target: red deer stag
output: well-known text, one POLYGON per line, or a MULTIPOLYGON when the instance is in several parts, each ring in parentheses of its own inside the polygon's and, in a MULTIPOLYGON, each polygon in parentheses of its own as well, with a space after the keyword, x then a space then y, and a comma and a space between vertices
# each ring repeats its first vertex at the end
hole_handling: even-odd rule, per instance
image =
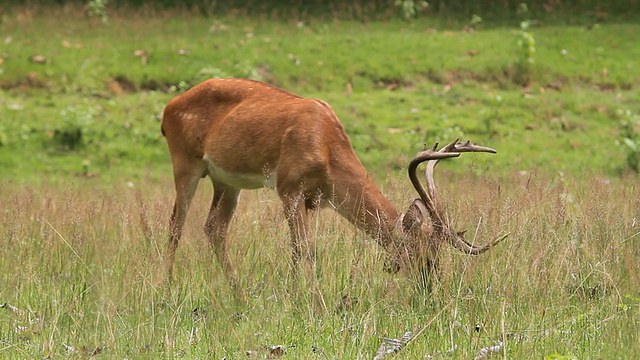
POLYGON ((282 202, 291 233, 294 267, 302 256, 306 259, 307 269, 313 265, 314 245, 307 239, 309 211, 328 205, 376 240, 386 250, 395 271, 404 264, 424 264, 435 269, 440 245, 446 241, 465 253, 475 255, 485 252, 506 236, 480 247, 465 241, 463 234, 453 230, 439 204, 433 178, 433 170, 438 160, 458 156, 463 152, 496 152, 491 148, 455 141, 438 151, 436 147, 420 152, 409 164, 409 178, 421 198, 414 200, 406 214, 401 214, 381 192, 372 180, 356 155, 344 129, 331 107, 324 101, 300 97, 265 83, 243 79, 209 79, 172 100, 165 108, 162 121, 162 132, 166 137, 172 161, 177 195, 170 223, 170 236, 166 258, 167 275, 170 280, 175 256, 188 210, 200 178, 210 176, 214 190, 213 199, 205 227, 209 240, 231 286, 244 299, 228 250, 227 233, 241 189, 275 188, 282 202), (427 161, 427 189, 423 188, 416 174, 418 165, 427 161))

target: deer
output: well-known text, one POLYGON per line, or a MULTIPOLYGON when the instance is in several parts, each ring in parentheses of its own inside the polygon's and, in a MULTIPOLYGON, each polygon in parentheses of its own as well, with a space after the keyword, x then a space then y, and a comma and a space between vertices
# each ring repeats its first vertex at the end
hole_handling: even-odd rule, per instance
POLYGON ((189 208, 200 179, 209 177, 213 186, 213 198, 204 229, 214 253, 222 268, 227 281, 241 300, 247 302, 230 255, 227 234, 242 189, 274 188, 282 203, 289 229, 292 250, 291 259, 294 268, 304 259, 307 278, 313 277, 315 245, 309 238, 309 218, 311 213, 323 207, 330 207, 376 241, 386 252, 385 270, 396 273, 401 267, 416 268, 411 264, 422 264, 437 277, 438 259, 442 244, 448 243, 468 255, 481 255, 508 236, 504 235, 484 245, 478 246, 464 239, 464 232, 454 231, 438 198, 433 173, 438 161, 459 156, 464 152, 496 153, 495 149, 456 140, 438 150, 437 145, 419 152, 408 164, 408 176, 419 197, 413 200, 405 213, 401 213, 380 191, 357 156, 342 124, 329 104, 321 100, 301 97, 269 84, 247 79, 230 78, 206 80, 171 100, 164 109, 161 125, 162 133, 166 139, 172 163, 176 197, 170 220, 168 247, 165 257, 166 277, 171 281, 176 253, 189 208), (417 175, 418 165, 426 162, 426 189, 417 175))

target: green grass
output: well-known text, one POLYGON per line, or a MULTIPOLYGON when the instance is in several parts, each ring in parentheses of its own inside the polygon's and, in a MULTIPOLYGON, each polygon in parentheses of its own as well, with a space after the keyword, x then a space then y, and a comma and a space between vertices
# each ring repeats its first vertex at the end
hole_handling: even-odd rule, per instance
POLYGON ((0 164, 7 168, 2 177, 38 181, 31 170, 36 165, 44 174, 89 172, 103 176, 115 172, 115 177, 165 173, 168 158, 156 122, 169 99, 209 76, 236 76, 262 79, 302 95, 328 100, 336 110, 354 143, 354 147, 368 168, 385 171, 401 168, 405 159, 427 142, 446 141, 457 135, 491 145, 507 155, 491 159, 493 171, 508 173, 514 168, 527 170, 535 168, 572 173, 592 171, 615 175, 627 168, 625 148, 616 145, 622 128, 618 111, 630 110, 635 115, 640 68, 635 64, 640 50, 634 41, 635 25, 605 24, 588 29, 583 26, 550 26, 533 29, 537 44, 531 85, 525 88, 516 85, 517 48, 514 28, 491 28, 470 33, 446 28, 426 20, 409 23, 394 21, 368 23, 310 20, 301 26, 294 22, 234 17, 211 19, 187 16, 113 17, 106 27, 93 18, 85 21, 58 21, 76 13, 67 11, 54 17, 36 16, 19 12, 2 23, 4 39, 0 105, 0 164), (64 134, 74 129, 83 133, 77 145, 68 150, 64 134), (46 63, 29 62, 32 55, 44 55, 46 63), (149 56, 146 64, 134 51, 145 50, 149 56), (150 171, 140 162, 163 171, 150 171), (50 37, 38 36, 46 31, 50 37))
MULTIPOLYGON (((543 358, 554 353, 572 354, 579 358, 635 358, 637 354, 640 274, 637 267, 638 213, 636 179, 561 181, 538 176, 515 176, 509 183, 465 177, 454 183, 441 183, 451 216, 481 242, 504 230, 513 232, 508 241, 483 256, 471 259, 452 251, 444 251, 442 281, 431 294, 422 293, 403 272, 393 276, 381 271, 381 250, 330 211, 322 212, 312 229, 319 246, 319 284, 329 309, 326 313, 315 314, 307 293, 292 287, 288 251, 288 232, 279 202, 271 191, 246 192, 230 234, 232 254, 250 298, 247 307, 237 305, 219 266, 208 251, 201 230, 211 192, 206 186, 197 194, 177 259, 176 277, 170 292, 154 284, 161 280, 168 211, 173 201, 168 182, 149 188, 145 182, 99 190, 89 186, 26 187, 6 186, 1 199, 9 207, 1 214, 3 246, 0 255, 0 300, 19 309, 0 308, 1 351, 3 358, 43 357, 63 358, 73 355, 65 345, 85 353, 100 348, 104 358, 175 357, 242 357, 246 350, 264 352, 267 347, 282 344, 287 348, 286 358, 372 358, 384 337, 400 337, 406 330, 421 334, 402 351, 402 359, 442 353, 458 358, 472 358, 482 348, 504 341, 507 358, 543 358), (343 295, 356 299, 349 308, 341 307, 343 295)), ((401 205, 412 195, 406 193, 406 181, 395 180, 385 185, 385 192, 401 205)))
POLYGON ((532 30, 537 44, 530 86, 517 85, 515 29, 485 25, 473 32, 436 20, 366 22, 311 19, 301 23, 235 15, 208 19, 184 14, 113 14, 105 27, 96 19, 78 18, 78 8, 52 9, 46 16, 14 6, 0 24, 0 231, 0 306, 0 358, 86 358, 99 347, 101 358, 243 358, 248 349, 268 357, 269 347, 281 344, 288 349, 283 358, 372 358, 385 337, 399 338, 406 330, 418 335, 398 356, 407 359, 439 354, 454 358, 474 358, 479 350, 503 341, 499 358, 551 358, 556 354, 581 358, 637 358, 639 337, 638 186, 621 135, 638 140, 639 84, 637 25, 621 23, 586 27, 547 25, 532 30), (414 196, 405 175, 406 161, 426 143, 447 142, 458 136, 498 149, 497 156, 469 155, 440 164, 436 177, 451 218, 474 239, 483 242, 504 231, 512 232, 508 240, 487 254, 472 259, 445 250, 441 283, 427 295, 404 274, 390 275, 382 272, 382 250, 331 211, 322 212, 313 225, 313 237, 319 244, 319 280, 329 311, 319 314, 312 310, 310 295, 292 286, 290 257, 288 228, 277 197, 270 191, 244 192, 230 235, 232 255, 250 299, 248 306, 237 305, 217 262, 209 252, 202 230, 212 191, 205 185, 197 194, 178 253, 175 281, 170 291, 159 286, 173 195, 169 154, 159 130, 161 111, 171 98, 211 75, 261 78, 298 94, 327 100, 338 113, 362 161, 395 204, 403 208, 414 196), (134 52, 143 49, 149 54, 146 65, 134 52), (44 55, 46 63, 29 62, 32 55, 44 55), (347 307, 341 305, 345 294, 356 300, 347 307))

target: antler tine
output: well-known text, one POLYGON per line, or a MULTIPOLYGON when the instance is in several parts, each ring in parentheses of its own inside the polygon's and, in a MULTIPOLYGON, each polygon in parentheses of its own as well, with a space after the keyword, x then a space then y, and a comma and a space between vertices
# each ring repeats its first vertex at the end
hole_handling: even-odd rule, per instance
POLYGON ((424 150, 417 154, 415 158, 410 163, 408 169, 410 180, 424 203, 436 227, 442 230, 448 226, 448 221, 440 209, 434 178, 434 170, 439 160, 453 157, 457 157, 463 152, 482 152, 497 153, 494 149, 473 144, 469 141, 461 144, 458 138, 439 150, 437 150, 438 143, 428 150, 424 150), (418 165, 426 161, 428 162, 425 174, 427 185, 426 191, 417 177, 416 172, 418 165))
POLYGON ((511 234, 508 232, 498 237, 493 241, 480 247, 474 245, 465 240, 464 237, 458 234, 452 239, 450 239, 452 245, 458 249, 462 252, 469 255, 478 255, 483 253, 487 251, 508 237, 511 234))
MULTIPOLYGON (((469 140, 464 143, 460 143, 459 138, 453 141, 439 150, 439 153, 455 153, 459 154, 465 152, 480 152, 497 153, 497 151, 491 148, 483 146, 472 144, 469 140)), ((432 198, 437 202, 437 193, 435 187, 435 183, 433 177, 434 168, 440 159, 435 159, 427 164, 427 168, 425 172, 425 176, 427 180, 428 188, 432 198)))
POLYGON ((430 190, 426 192, 417 176, 417 167, 422 163, 426 161, 431 162, 446 158, 456 157, 460 155, 459 153, 451 152, 442 152, 436 151, 437 147, 437 142, 434 147, 419 153, 410 161, 408 168, 408 174, 411 181, 418 194, 424 203, 431 218, 435 221, 442 223, 442 219, 438 211, 433 198, 434 193, 430 190))
POLYGON ((441 149, 440 148, 440 152, 454 152, 456 145, 459 144, 459 138, 456 138, 455 140, 445 146, 441 149))
POLYGON ((436 142, 431 148, 427 149, 426 143, 424 144, 423 145, 421 152, 424 152, 429 150, 435 152, 436 152, 438 144, 440 143, 436 142))
POLYGON ((478 145, 471 143, 469 140, 464 143, 459 143, 459 142, 454 145, 454 151, 459 153, 464 152, 477 152, 498 153, 495 149, 483 146, 478 145))
POLYGON ((440 152, 456 152, 460 153, 465 152, 479 152, 498 153, 495 149, 483 146, 478 145, 471 143, 469 139, 465 142, 461 143, 458 138, 441 149, 440 148, 440 152))
MULTIPOLYGON (((471 255, 478 255, 487 251, 503 240, 508 237, 509 233, 500 236, 493 241, 485 245, 479 247, 467 242, 464 238, 463 233, 452 233, 449 239, 453 246, 465 253, 471 255)), ((481 152, 496 153, 496 150, 488 147, 472 144, 469 140, 463 143, 460 143, 458 138, 441 149, 439 152, 459 154, 463 152, 481 152)), ((435 167, 439 159, 436 159, 428 162, 425 174, 427 181, 430 194, 434 201, 436 207, 438 206, 437 201, 437 194, 433 175, 435 167)), ((442 228, 449 225, 442 222, 442 228)))
MULTIPOLYGON (((433 204, 434 212, 438 216, 431 218, 441 226, 435 227, 441 229, 450 226, 448 217, 441 211, 433 173, 436 166, 440 158, 431 160, 427 164, 427 168, 425 171, 425 176, 427 180, 427 186, 428 192, 433 204)), ((470 139, 463 143, 461 143, 459 137, 448 144, 438 151, 438 153, 451 154, 455 154, 459 155, 464 152, 486 152, 496 154, 495 150, 489 147, 472 144, 470 139)), ((489 249, 492 245, 485 249, 481 249, 474 247, 471 244, 464 242, 474 250, 470 251, 474 253, 476 252, 481 253, 489 249)))
MULTIPOLYGON (((431 198, 433 202, 433 206, 435 209, 439 209, 439 203, 433 174, 435 167, 439 160, 440 159, 435 159, 428 162, 427 167, 425 171, 425 175, 427 182, 428 191, 431 198)), ((456 146, 459 142, 459 138, 448 144, 438 151, 438 153, 457 154, 459 157, 460 152, 456 151, 456 146)), ((441 225, 444 226, 445 224, 442 218, 439 217, 441 221, 441 225)))

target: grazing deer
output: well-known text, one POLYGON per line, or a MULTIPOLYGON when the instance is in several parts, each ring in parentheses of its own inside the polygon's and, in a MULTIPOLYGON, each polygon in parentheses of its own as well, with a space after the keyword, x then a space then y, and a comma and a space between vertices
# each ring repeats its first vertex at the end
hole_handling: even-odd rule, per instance
POLYGON ((215 192, 204 230, 231 286, 245 299, 228 251, 227 232, 241 189, 274 188, 282 201, 291 233, 292 257, 294 267, 303 256, 306 260, 308 276, 313 276, 314 247, 307 237, 310 211, 328 205, 376 240, 388 253, 388 270, 397 270, 404 264, 424 264, 431 270, 435 270, 441 244, 447 242, 467 254, 476 255, 484 252, 507 236, 503 236, 480 248, 464 240, 463 234, 452 229, 439 203, 433 177, 433 170, 439 160, 458 156, 463 152, 497 152, 491 148, 455 141, 439 150, 435 147, 421 152, 408 164, 409 177, 420 197, 413 202, 405 214, 401 214, 381 192, 372 180, 356 155, 344 129, 331 107, 324 101, 300 97, 265 83, 243 79, 209 79, 172 100, 165 108, 162 121, 162 132, 166 138, 172 160, 177 195, 170 223, 170 234, 166 263, 170 280, 176 251, 189 207, 200 179, 209 175, 215 192), (418 165, 427 161, 427 189, 423 188, 416 174, 418 165))

